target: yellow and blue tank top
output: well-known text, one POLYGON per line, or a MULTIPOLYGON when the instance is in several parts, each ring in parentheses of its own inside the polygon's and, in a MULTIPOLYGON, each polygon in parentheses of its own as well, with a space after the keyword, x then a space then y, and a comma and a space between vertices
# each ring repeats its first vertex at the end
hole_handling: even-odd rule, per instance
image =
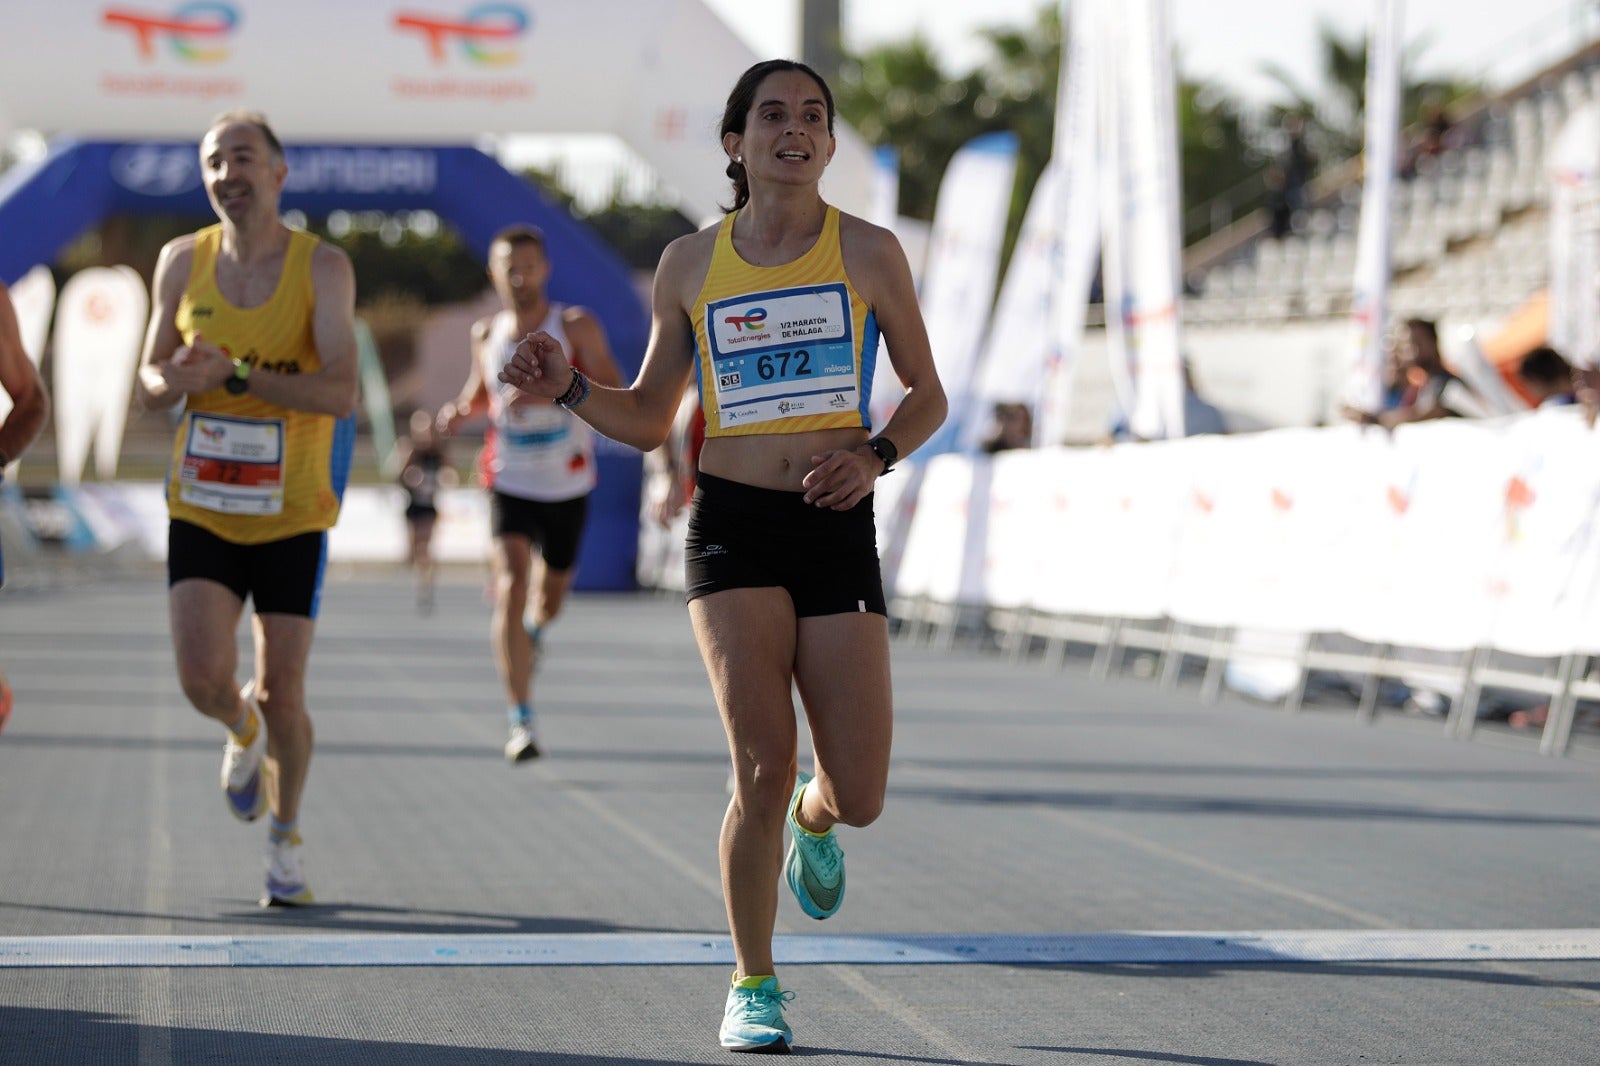
MULTIPOLYGON (((337 518, 353 447, 354 419, 288 409, 247 394, 234 396, 221 388, 190 396, 175 441, 167 487, 169 517, 193 523, 232 543, 259 544, 332 527, 337 518)), ((302 231, 292 231, 277 288, 267 303, 243 309, 228 301, 216 284, 215 265, 223 231, 219 224, 197 232, 188 282, 174 316, 185 345, 196 335, 252 366, 252 373, 315 373, 322 366, 312 335, 315 301, 310 260, 319 239, 302 231)))
POLYGON ((852 285, 845 271, 840 247, 838 210, 830 205, 818 241, 802 257, 781 266, 759 268, 744 261, 733 247, 732 234, 737 212, 726 217, 718 230, 711 264, 693 310, 699 389, 708 438, 742 435, 799 433, 832 428, 871 427, 868 410, 879 339, 876 315, 852 285))

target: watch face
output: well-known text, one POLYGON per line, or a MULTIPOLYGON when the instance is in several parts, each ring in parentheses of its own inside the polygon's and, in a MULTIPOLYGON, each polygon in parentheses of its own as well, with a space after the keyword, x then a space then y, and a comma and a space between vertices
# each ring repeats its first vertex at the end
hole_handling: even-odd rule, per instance
POLYGON ((225 390, 232 395, 240 395, 246 392, 248 385, 247 379, 241 377, 233 376, 226 379, 224 384, 225 390))

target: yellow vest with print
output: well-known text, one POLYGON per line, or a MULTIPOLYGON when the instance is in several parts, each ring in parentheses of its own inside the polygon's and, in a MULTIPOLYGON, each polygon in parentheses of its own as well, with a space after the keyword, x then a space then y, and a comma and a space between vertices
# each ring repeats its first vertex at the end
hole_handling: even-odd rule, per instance
POLYGON ((802 257, 781 266, 759 267, 742 260, 732 243, 735 212, 720 224, 709 270, 693 312, 699 386, 707 437, 796 433, 835 428, 871 427, 868 410, 879 337, 874 312, 851 284, 844 267, 839 238, 839 211, 830 205, 818 241, 802 257))
MULTIPOLYGON (((333 416, 288 409, 248 394, 232 395, 221 387, 189 397, 175 440, 167 487, 170 518, 191 522, 230 542, 256 545, 329 528, 336 522, 349 458, 347 435, 333 416)), ((217 287, 215 265, 223 232, 219 224, 197 232, 189 280, 176 309, 175 324, 186 345, 199 333, 204 341, 251 365, 252 373, 315 373, 322 366, 313 337, 314 296, 310 259, 319 239, 301 231, 292 231, 273 297, 259 307, 241 308, 231 303, 217 287)))

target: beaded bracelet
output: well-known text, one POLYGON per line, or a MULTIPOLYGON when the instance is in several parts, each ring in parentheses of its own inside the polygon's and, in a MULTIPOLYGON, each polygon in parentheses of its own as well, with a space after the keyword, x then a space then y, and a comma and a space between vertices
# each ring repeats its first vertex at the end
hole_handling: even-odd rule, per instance
POLYGON ((553 401, 558 405, 567 410, 572 410, 581 405, 590 397, 591 387, 589 380, 575 366, 572 370, 572 380, 567 391, 553 401))

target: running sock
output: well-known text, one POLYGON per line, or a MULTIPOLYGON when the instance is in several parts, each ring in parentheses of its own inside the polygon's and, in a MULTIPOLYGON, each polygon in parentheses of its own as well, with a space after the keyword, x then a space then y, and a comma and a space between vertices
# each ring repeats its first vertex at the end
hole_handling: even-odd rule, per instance
POLYGON ((764 981, 769 979, 776 980, 775 975, 750 975, 740 979, 735 979, 732 984, 734 988, 745 989, 759 989, 764 981))
POLYGON ((245 701, 245 714, 229 728, 235 739, 241 746, 248 747, 256 738, 260 725, 260 717, 251 701, 245 701))
POLYGON ((531 720, 532 716, 531 704, 525 702, 508 706, 508 719, 511 726, 527 726, 531 720))
MULTIPOLYGON (((821 832, 813 831, 804 825, 800 820, 798 814, 800 808, 803 803, 804 790, 803 788, 800 798, 795 803, 795 807, 796 815, 793 820, 794 823, 801 831, 814 838, 821 839, 828 836, 832 829, 821 832)), ((805 789, 809 789, 809 781, 805 787, 805 789)))
POLYGON ((298 843, 297 821, 284 823, 274 815, 269 817, 269 841, 273 844, 278 844, 287 841, 298 843))

